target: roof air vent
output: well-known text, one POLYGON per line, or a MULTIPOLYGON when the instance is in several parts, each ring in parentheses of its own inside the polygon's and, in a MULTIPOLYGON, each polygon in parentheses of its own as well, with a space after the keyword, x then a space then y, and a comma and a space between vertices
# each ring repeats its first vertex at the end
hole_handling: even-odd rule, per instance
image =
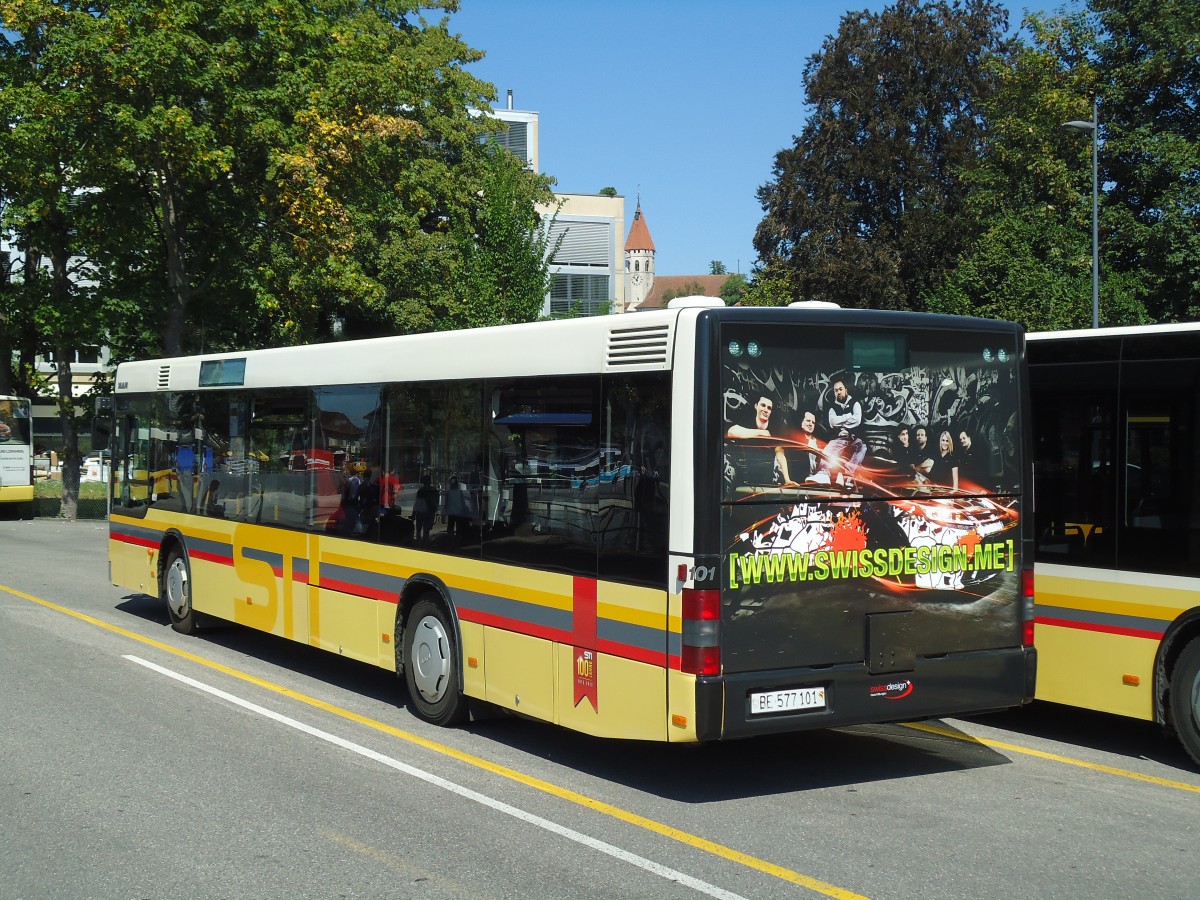
POLYGON ((673 322, 659 325, 636 327, 614 328, 609 332, 605 371, 643 370, 650 369, 660 370, 668 368, 673 322))
POLYGON ((722 307, 726 306, 724 300, 718 297, 713 297, 698 295, 690 295, 692 296, 677 297, 667 302, 667 309, 694 308, 709 308, 722 307))
POLYGON ((788 308, 797 309, 841 309, 841 306, 837 303, 830 301, 809 300, 795 302, 788 304, 788 308))

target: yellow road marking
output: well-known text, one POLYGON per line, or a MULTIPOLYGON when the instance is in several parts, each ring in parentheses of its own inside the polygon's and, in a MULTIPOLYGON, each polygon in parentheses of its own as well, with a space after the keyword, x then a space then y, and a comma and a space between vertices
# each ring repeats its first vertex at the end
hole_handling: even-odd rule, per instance
POLYGON ((905 727, 915 730, 927 732, 965 742, 979 744, 993 748, 1056 762, 1094 771, 1189 792, 1200 793, 1200 786, 1139 773, 1101 764, 1089 762, 1045 751, 1028 748, 1005 742, 982 738, 924 723, 905 723, 905 727))
POLYGON ((678 842, 837 900, 869 900, 865 896, 821 881, 566 788, 345 709, 151 638, 1 584, 0 589, 15 596, 234 678, 442 755, 678 842))

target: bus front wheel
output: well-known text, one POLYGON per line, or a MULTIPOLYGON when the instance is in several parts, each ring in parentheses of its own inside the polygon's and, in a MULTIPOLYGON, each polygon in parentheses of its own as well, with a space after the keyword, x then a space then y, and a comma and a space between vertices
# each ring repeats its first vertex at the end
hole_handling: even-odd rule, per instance
POLYGON ((409 697, 415 711, 419 717, 435 725, 445 726, 464 721, 468 712, 467 701, 461 691, 461 677, 457 647, 453 628, 448 615, 440 604, 429 599, 421 599, 414 605, 404 632, 404 674, 409 697))
POLYGON ((1200 637, 1192 639, 1184 648, 1177 660, 1171 678, 1171 693, 1170 704, 1174 729, 1184 747, 1195 762, 1200 766, 1200 637))
POLYGON ((178 632, 189 635, 197 632, 197 615, 191 603, 190 574, 186 557, 177 548, 169 553, 163 576, 162 594, 172 626, 178 632))

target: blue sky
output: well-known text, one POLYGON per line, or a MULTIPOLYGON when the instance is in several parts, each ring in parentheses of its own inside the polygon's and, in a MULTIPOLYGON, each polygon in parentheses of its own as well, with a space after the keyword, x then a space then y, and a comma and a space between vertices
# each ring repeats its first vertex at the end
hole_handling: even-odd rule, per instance
MULTIPOLYGON (((770 179, 774 157, 803 127, 806 113, 802 87, 802 67, 849 10, 880 10, 886 3, 864 2, 847 5, 809 0, 742 0, 736 3, 699 0, 462 0, 460 11, 450 18, 450 30, 487 55, 468 70, 495 85, 502 106, 508 88, 514 91, 514 108, 540 113, 540 169, 557 179, 557 190, 589 194, 611 185, 626 198, 626 233, 640 192, 644 215, 656 246, 656 271, 663 275, 707 274, 711 260, 721 260, 730 272, 749 273, 754 262, 753 233, 762 216, 755 190, 770 179)), ((1021 7, 1010 5, 1010 27, 1019 26, 1021 7)))

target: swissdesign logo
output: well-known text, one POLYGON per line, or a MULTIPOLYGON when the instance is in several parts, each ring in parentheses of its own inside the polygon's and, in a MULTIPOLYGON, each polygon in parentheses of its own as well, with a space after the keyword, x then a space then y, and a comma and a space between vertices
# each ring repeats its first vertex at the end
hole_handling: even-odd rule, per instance
POLYGON ((869 696, 876 698, 881 698, 889 700, 898 700, 909 696, 914 691, 914 683, 910 680, 886 683, 869 687, 869 696))

